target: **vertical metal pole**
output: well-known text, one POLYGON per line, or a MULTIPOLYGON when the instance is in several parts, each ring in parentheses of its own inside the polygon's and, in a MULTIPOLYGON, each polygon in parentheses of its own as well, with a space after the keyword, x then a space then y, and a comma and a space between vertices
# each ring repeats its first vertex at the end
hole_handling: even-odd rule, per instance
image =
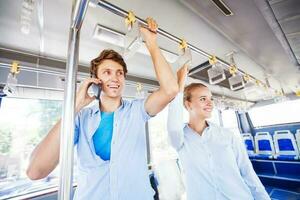
POLYGON ((150 137, 149 133, 150 135, 149 128, 149 121, 147 121, 145 125, 146 142, 147 154, 147 160, 148 168, 151 163, 151 152, 150 141, 150 137))
POLYGON ((75 114, 76 80, 77 76, 78 62, 79 47, 80 31, 81 26, 88 4, 89 0, 78 0, 73 2, 70 31, 69 37, 68 52, 66 67, 66 82, 64 90, 64 104, 62 116, 62 122, 60 140, 60 179, 59 188, 58 199, 63 200, 70 200, 72 197, 72 191, 73 169, 73 160, 74 132, 75 122, 74 124, 75 114))
POLYGON ((73 160, 74 126, 75 128, 74 122, 75 110, 74 112, 75 102, 76 83, 76 79, 78 64, 78 56, 79 34, 78 30, 71 29, 70 34, 70 39, 68 56, 66 77, 67 83, 66 81, 64 96, 64 102, 62 122, 60 141, 60 175, 59 200, 67 200, 71 199, 72 190, 73 160))
POLYGON ((218 117, 220 126, 222 127, 225 125, 223 124, 222 111, 220 110, 218 110, 218 117))

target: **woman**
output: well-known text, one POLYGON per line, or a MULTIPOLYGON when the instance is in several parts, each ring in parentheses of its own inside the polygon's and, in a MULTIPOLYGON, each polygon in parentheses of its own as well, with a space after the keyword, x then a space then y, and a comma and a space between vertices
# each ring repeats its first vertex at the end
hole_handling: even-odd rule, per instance
MULTIPOLYGON (((157 23, 152 19, 148 19, 148 28, 141 28, 141 32, 144 38, 147 47, 151 55, 158 81, 160 85, 159 89, 145 99, 127 101, 122 99, 122 94, 125 84, 125 79, 127 71, 126 65, 122 57, 116 52, 112 50, 105 50, 96 58, 91 63, 91 74, 93 78, 86 79, 82 84, 77 93, 76 98, 75 141, 77 147, 78 161, 78 178, 75 199, 90 200, 149 200, 153 199, 153 192, 151 189, 147 167, 146 152, 145 123, 151 116, 155 115, 163 109, 176 95, 178 91, 178 87, 176 79, 172 72, 171 68, 163 56, 157 44, 156 37, 157 23), (91 107, 85 107, 97 98, 88 95, 88 89, 93 84, 101 85, 102 90, 98 104, 91 107)), ((27 174, 32 179, 39 179, 47 176, 57 165, 59 160, 60 130, 61 125, 59 121, 35 149, 32 154, 27 174)))
POLYGON ((207 121, 210 118, 213 107, 212 95, 208 87, 200 83, 193 83, 184 88, 184 84, 187 71, 187 66, 185 66, 178 71, 178 81, 180 92, 174 100, 169 104, 168 123, 168 131, 171 143, 178 153, 182 165, 187 196, 187 200, 197 200, 201 199, 208 200, 216 199, 221 200, 248 200, 252 199, 263 200, 269 200, 270 198, 264 188, 253 169, 244 145, 239 138, 229 131, 214 124, 207 121), (183 113, 182 98, 189 115, 189 122, 183 125, 183 113))

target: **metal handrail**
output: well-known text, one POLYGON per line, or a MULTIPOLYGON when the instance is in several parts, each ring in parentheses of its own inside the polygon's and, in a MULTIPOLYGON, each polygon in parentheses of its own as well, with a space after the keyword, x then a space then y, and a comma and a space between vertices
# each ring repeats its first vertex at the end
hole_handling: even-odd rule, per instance
MULTIPOLYGON (((125 18, 126 17, 127 17, 129 12, 108 2, 104 0, 99 0, 95 3, 99 6, 117 15, 125 18)), ((158 28, 157 33, 167 38, 171 41, 180 44, 182 41, 183 40, 175 36, 160 28, 158 28)), ((191 44, 187 43, 187 46, 194 52, 205 57, 210 58, 212 57, 212 55, 206 52, 191 44)), ((222 59, 217 57, 217 59, 221 64, 225 66, 229 69, 229 68, 231 65, 227 62, 222 59)), ((244 74, 242 75, 248 74, 252 79, 257 80, 263 83, 265 82, 263 81, 261 81, 253 76, 247 73, 240 69, 238 69, 239 73, 244 74)), ((137 16, 135 16, 136 20, 140 23, 144 25, 147 25, 147 22, 141 18, 137 16)))
POLYGON ((72 190, 73 168, 74 137, 75 117, 75 111, 76 83, 78 66, 79 52, 79 47, 80 31, 83 20, 88 6, 89 0, 73 0, 69 39, 67 59, 66 68, 66 82, 64 90, 64 105, 63 109, 62 118, 60 140, 60 173, 60 177, 58 198, 61 200, 68 200, 72 199, 72 190))

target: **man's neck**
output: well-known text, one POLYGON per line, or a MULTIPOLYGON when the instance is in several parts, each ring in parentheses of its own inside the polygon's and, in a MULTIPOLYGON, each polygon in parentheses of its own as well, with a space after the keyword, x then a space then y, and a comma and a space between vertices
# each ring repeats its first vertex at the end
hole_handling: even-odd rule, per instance
POLYGON ((100 99, 100 110, 104 112, 112 112, 116 111, 121 104, 121 97, 114 97, 114 98, 106 96, 101 96, 100 99))

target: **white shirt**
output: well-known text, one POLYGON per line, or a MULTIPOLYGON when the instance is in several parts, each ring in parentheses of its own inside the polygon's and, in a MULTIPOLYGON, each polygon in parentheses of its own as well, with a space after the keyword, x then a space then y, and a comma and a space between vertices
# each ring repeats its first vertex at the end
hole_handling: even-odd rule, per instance
POLYGON ((183 108, 182 103, 183 96, 181 92, 169 105, 168 124, 168 131, 171 143, 178 152, 184 174, 184 179, 188 200, 250 200, 271 200, 264 187, 257 176, 248 157, 245 147, 240 139, 229 131, 214 124, 210 123, 208 127, 203 131, 202 135, 198 134, 187 125, 184 125, 182 121, 183 108))

